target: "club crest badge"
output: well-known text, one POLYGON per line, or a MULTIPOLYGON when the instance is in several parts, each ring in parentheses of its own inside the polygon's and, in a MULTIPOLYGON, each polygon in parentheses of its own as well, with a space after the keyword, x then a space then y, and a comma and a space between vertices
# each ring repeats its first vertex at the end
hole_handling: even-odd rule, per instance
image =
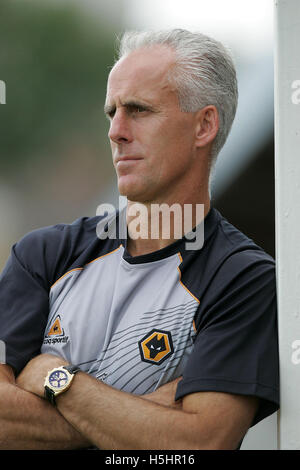
POLYGON ((171 333, 163 330, 153 329, 142 339, 139 342, 139 348, 142 361, 153 364, 159 365, 163 363, 174 351, 171 333))

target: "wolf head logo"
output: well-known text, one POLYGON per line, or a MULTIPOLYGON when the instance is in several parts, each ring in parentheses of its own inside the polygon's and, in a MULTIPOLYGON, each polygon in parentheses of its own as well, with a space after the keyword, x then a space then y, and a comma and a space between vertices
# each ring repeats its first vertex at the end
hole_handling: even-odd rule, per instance
POLYGON ((145 346, 149 349, 150 357, 152 359, 154 359, 157 355, 159 353, 166 350, 165 337, 166 336, 162 336, 160 337, 162 338, 158 339, 158 334, 156 334, 153 338, 146 343, 145 342, 145 346))
POLYGON ((139 341, 139 345, 140 353, 142 361, 157 365, 159 365, 163 362, 172 354, 174 350, 173 348, 172 337, 170 332, 156 329, 152 329, 142 340, 139 341))

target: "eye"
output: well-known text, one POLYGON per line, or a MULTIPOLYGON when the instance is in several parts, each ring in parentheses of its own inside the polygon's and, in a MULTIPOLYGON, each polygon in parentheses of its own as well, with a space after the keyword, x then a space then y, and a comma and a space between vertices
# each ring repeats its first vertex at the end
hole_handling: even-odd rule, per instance
POLYGON ((130 112, 135 113, 140 113, 144 111, 145 110, 138 106, 134 106, 130 108, 130 112))
POLYGON ((148 111, 148 110, 145 106, 136 104, 130 104, 132 105, 128 105, 127 109, 130 114, 140 114, 144 112, 148 111))
POLYGON ((107 119, 110 120, 114 117, 116 111, 116 107, 115 106, 105 105, 104 108, 104 113, 107 119))
POLYGON ((113 118, 115 114, 115 109, 112 110, 106 113, 106 116, 109 120, 113 118))

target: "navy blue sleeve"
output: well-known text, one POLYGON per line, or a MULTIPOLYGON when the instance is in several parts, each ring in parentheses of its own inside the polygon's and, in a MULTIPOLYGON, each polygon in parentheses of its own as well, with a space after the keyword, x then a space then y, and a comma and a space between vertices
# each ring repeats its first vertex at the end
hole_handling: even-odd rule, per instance
POLYGON ((0 277, 0 339, 4 341, 6 346, 6 363, 12 366, 17 374, 19 373, 29 360, 39 353, 42 341, 48 315, 48 307, 49 303, 46 283, 39 268, 39 238, 35 232, 27 236, 12 248, 11 254, 0 277), (30 263, 37 270, 29 269, 28 262, 30 259, 35 260, 30 263))
POLYGON ((49 312, 49 295, 50 289, 54 282, 68 270, 85 264, 86 260, 92 259, 98 249, 98 240, 96 234, 96 225, 100 218, 96 217, 92 218, 82 217, 70 224, 60 224, 37 229, 27 234, 16 244, 12 248, 11 254, 3 271, 0 276, 0 339, 6 343, 6 362, 13 367, 17 374, 22 370, 29 360, 39 353, 43 340, 49 312))
POLYGON ((177 387, 176 400, 188 394, 203 391, 215 391, 254 396, 261 398, 259 409, 252 424, 253 425, 274 412, 279 408, 279 369, 278 348, 275 268, 273 263, 265 259, 259 254, 250 254, 247 251, 233 254, 221 267, 217 272, 200 302, 197 334, 193 350, 183 375, 183 379, 177 387))

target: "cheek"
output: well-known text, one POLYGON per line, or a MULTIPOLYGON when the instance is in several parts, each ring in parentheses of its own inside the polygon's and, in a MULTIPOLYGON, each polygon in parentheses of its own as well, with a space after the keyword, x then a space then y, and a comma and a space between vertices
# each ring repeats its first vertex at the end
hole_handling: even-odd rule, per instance
POLYGON ((190 118, 174 121, 174 117, 170 116, 169 118, 164 117, 163 121, 153 123, 137 128, 137 132, 136 137, 139 142, 138 145, 142 150, 146 158, 144 163, 153 177, 157 177, 158 179, 168 173, 173 174, 181 171, 183 172, 191 160, 191 154, 193 150, 193 144, 192 125, 190 118))
POLYGON ((193 139, 191 135, 191 129, 186 129, 180 126, 178 126, 171 128, 167 128, 162 132, 159 140, 157 140, 156 147, 161 157, 162 162, 165 162, 168 166, 169 170, 175 170, 181 167, 183 169, 188 163, 191 159, 194 143, 193 139))

